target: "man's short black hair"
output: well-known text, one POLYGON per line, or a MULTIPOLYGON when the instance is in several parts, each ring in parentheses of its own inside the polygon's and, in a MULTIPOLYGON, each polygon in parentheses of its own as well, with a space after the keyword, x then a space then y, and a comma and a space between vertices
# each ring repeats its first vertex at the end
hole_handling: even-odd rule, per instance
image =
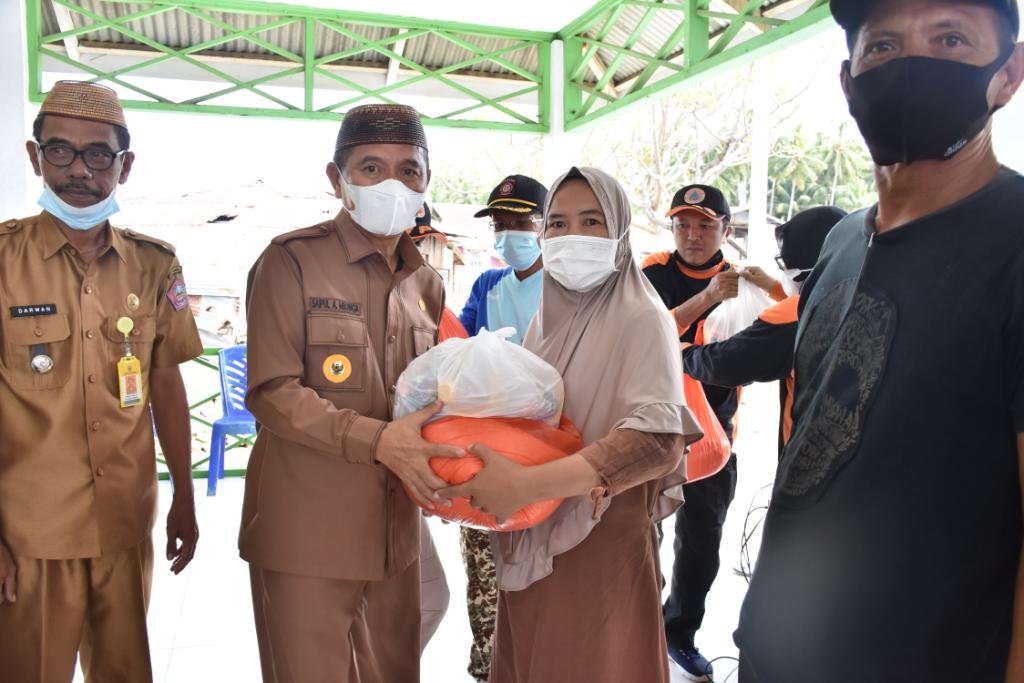
MULTIPOLYGON (((116 151, 124 151, 130 149, 130 134, 126 127, 115 124, 110 124, 114 128, 117 141, 120 149, 116 151)), ((33 123, 33 136, 37 143, 42 143, 41 135, 44 121, 46 114, 38 114, 33 123)))

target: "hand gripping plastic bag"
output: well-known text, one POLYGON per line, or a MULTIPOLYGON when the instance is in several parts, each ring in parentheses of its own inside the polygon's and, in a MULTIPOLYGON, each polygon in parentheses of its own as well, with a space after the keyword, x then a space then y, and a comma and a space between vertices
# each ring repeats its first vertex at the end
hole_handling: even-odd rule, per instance
MULTIPOLYGON (((483 444, 520 465, 538 465, 574 454, 583 447, 581 437, 568 418, 563 418, 557 428, 535 420, 508 418, 476 418, 448 417, 426 424, 421 432, 426 441, 467 448, 475 444, 483 444)), ((424 508, 432 514, 464 526, 494 531, 513 531, 531 527, 547 519, 561 503, 560 499, 541 501, 529 504, 499 524, 494 516, 473 508, 468 497, 452 498, 450 507, 430 507, 424 508)), ((473 454, 458 458, 431 457, 430 466, 439 477, 453 485, 464 483, 474 477, 483 467, 482 461, 473 454)))
POLYGON ((393 415, 397 419, 423 408, 440 399, 445 404, 438 416, 523 418, 542 421, 555 428, 559 424, 564 398, 564 387, 561 377, 554 368, 531 352, 507 340, 512 328, 491 333, 484 328, 477 336, 466 339, 452 338, 443 342, 412 361, 397 381, 393 415))
POLYGON ((738 281, 739 292, 737 297, 722 302, 704 321, 704 335, 706 344, 725 340, 753 324, 763 311, 775 303, 763 290, 742 277, 738 281))

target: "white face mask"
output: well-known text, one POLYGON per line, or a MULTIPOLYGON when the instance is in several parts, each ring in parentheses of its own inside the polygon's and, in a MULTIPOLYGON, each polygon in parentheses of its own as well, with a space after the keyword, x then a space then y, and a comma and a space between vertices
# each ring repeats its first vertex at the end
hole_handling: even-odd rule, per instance
POLYGON ((801 275, 808 273, 812 269, 787 269, 782 271, 783 276, 781 280, 784 293, 788 296, 793 296, 800 293, 803 283, 794 280, 801 275))
POLYGON ((374 234, 386 237, 396 236, 413 226, 417 215, 424 203, 424 193, 415 192, 397 179, 387 179, 375 185, 369 186, 359 186, 343 180, 355 206, 350 212, 355 222, 361 227, 374 234))
POLYGON ((600 237, 571 235, 542 240, 542 250, 545 270, 560 284, 567 289, 583 293, 594 289, 603 283, 616 271, 615 258, 618 247, 618 240, 600 237))
MULTIPOLYGON (((85 207, 76 207, 66 202, 57 195, 44 180, 44 190, 37 202, 39 206, 73 230, 85 231, 103 223, 111 216, 120 211, 115 196, 117 188, 116 184, 109 195, 95 204, 85 207)), ((41 169, 44 161, 41 151, 37 152, 41 169)))

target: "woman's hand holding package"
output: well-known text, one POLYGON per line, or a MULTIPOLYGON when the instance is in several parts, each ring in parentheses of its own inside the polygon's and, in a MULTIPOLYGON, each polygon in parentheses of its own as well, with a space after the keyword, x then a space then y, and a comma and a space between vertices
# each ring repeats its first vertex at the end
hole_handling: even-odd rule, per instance
POLYGON ((483 460, 483 469, 470 480, 462 484, 439 490, 438 494, 444 498, 469 497, 473 507, 496 517, 499 523, 527 505, 541 500, 558 499, 585 494, 602 483, 596 470, 579 453, 541 465, 531 466, 522 466, 502 456, 486 446, 478 444, 470 447, 470 452, 483 460))
POLYGON ((483 463, 483 469, 468 481, 462 484, 441 489, 437 493, 444 498, 469 497, 473 507, 485 513, 494 515, 499 523, 503 523, 507 518, 528 504, 543 499, 534 495, 530 495, 525 484, 528 478, 528 468, 518 464, 482 444, 476 444, 470 448, 470 453, 480 458, 483 463))
POLYGON ((436 492, 444 487, 448 484, 433 473, 429 465, 430 457, 463 457, 464 451, 460 448, 430 443, 421 438, 421 426, 442 408, 441 401, 434 404, 389 423, 381 433, 375 453, 376 460, 387 467, 407 485, 409 491, 421 506, 428 506, 432 503, 444 505, 448 502, 436 492))

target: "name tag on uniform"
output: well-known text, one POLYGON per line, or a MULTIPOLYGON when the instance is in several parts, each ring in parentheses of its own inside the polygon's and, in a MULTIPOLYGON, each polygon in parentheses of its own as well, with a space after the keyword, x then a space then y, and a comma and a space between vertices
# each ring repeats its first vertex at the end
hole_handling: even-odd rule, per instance
POLYGON ((308 301, 310 310, 323 310, 341 312, 356 315, 360 315, 361 307, 359 303, 347 302, 341 299, 324 297, 310 297, 308 301))
POLYGON ((138 358, 134 356, 126 356, 119 359, 117 366, 120 400, 120 407, 125 408, 140 404, 142 400, 142 387, 141 364, 138 358))
POLYGON ((57 312, 56 304, 38 304, 18 306, 14 306, 9 309, 11 314, 12 318, 29 317, 51 315, 55 315, 57 312))
POLYGON ((134 321, 127 317, 117 319, 116 326, 117 330, 123 334, 125 339, 125 356, 118 360, 117 365, 120 404, 120 408, 126 408, 140 404, 143 396, 142 389, 141 364, 140 360, 132 354, 129 341, 129 335, 134 328, 134 321))

